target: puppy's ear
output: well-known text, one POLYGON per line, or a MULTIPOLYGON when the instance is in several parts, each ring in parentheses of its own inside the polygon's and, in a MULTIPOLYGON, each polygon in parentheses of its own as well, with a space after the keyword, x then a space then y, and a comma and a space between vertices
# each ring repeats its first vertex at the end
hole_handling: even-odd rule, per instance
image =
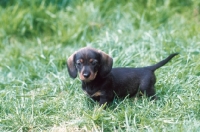
POLYGON ((77 77, 77 69, 76 69, 74 61, 74 56, 75 58, 76 53, 73 54, 68 58, 67 63, 68 72, 70 76, 70 77, 75 78, 77 77))
POLYGON ((102 51, 99 50, 99 52, 101 56, 101 64, 100 68, 99 73, 101 77, 105 77, 109 72, 110 74, 110 72, 112 68, 113 63, 113 59, 108 55, 102 51))

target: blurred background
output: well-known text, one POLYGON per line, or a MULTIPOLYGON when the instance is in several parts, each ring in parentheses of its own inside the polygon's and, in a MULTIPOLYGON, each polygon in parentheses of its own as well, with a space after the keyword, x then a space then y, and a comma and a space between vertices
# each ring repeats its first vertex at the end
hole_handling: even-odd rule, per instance
POLYGON ((26 0, 0 0, 0 36, 2 40, 14 38, 20 41, 26 39, 32 39, 38 37, 45 41, 49 41, 66 45, 81 42, 83 45, 88 42, 98 39, 103 32, 110 30, 117 31, 121 30, 129 33, 132 31, 138 32, 134 35, 139 35, 138 30, 144 29, 148 30, 157 29, 164 27, 176 29, 172 26, 185 26, 184 30, 188 25, 193 24, 193 31, 197 32, 200 27, 195 25, 199 23, 200 2, 195 0, 131 0, 108 0, 110 1, 102 0, 96 0, 92 1, 88 0, 36 0, 32 1, 26 0))

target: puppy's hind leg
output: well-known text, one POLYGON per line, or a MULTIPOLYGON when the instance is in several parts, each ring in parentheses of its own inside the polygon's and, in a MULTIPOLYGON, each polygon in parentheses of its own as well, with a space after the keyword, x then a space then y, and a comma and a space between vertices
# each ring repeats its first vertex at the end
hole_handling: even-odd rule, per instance
POLYGON ((144 84, 140 85, 140 90, 142 93, 143 94, 147 96, 148 97, 150 97, 150 100, 155 100, 157 98, 155 94, 156 94, 155 88, 154 87, 154 83, 142 83, 144 84))
POLYGON ((156 100, 157 99, 156 92, 156 91, 153 85, 152 87, 151 85, 150 90, 149 88, 146 92, 147 97, 150 97, 150 100, 156 100))

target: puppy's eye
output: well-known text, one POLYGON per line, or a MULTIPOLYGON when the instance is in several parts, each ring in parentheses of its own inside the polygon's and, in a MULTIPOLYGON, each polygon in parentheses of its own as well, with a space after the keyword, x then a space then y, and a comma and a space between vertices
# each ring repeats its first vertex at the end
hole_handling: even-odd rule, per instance
POLYGON ((83 63, 79 60, 77 60, 76 65, 79 66, 83 63))
POLYGON ((92 65, 94 65, 94 66, 98 64, 98 62, 99 61, 96 60, 92 61, 92 65))

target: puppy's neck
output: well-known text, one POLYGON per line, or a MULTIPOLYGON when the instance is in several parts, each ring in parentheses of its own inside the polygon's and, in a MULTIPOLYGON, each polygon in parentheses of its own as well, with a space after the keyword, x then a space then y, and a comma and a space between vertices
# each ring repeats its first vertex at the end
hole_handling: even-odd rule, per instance
POLYGON ((89 84, 91 84, 93 81, 88 82, 84 81, 81 82, 86 85, 89 84))

